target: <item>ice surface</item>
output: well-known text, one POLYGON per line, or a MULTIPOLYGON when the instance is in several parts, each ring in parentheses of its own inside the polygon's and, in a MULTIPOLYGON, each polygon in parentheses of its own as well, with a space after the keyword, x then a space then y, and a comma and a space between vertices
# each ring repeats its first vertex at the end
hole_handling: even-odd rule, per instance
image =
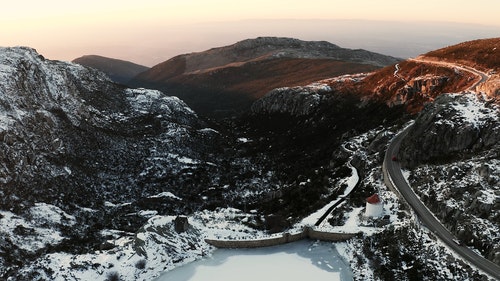
POLYGON ((352 276, 347 266, 340 257, 331 243, 317 243, 309 241, 303 241, 274 247, 255 249, 243 249, 235 250, 223 249, 215 251, 211 257, 165 273, 156 281, 182 281, 186 280, 195 281, 217 280, 222 281, 236 280, 240 281, 269 280, 286 280, 290 281, 315 280, 319 281, 352 280, 352 276))

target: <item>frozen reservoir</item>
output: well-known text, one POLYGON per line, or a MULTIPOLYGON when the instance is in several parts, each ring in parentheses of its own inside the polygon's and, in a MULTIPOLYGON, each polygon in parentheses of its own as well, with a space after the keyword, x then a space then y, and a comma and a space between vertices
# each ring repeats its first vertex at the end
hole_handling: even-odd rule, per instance
POLYGON ((308 280, 323 281, 343 281, 352 280, 352 274, 349 267, 342 259, 332 243, 305 240, 288 244, 272 247, 252 249, 217 249, 211 257, 188 264, 162 274, 156 281, 205 281, 209 280, 226 281, 283 280, 290 281, 308 280))

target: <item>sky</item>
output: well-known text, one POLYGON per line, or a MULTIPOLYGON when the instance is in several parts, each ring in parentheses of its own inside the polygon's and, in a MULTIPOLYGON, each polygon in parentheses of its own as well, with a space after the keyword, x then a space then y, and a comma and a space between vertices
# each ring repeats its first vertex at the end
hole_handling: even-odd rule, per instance
MULTIPOLYGON (((80 0, 73 1, 61 0, 17 0, 2 2, 0 12, 0 46, 29 46, 38 50, 41 54, 50 59, 70 60, 86 54, 95 54, 128 60, 149 66, 163 61, 177 54, 187 53, 230 44, 248 38, 262 36, 285 36, 308 40, 325 40, 346 47, 367 47, 374 51, 392 52, 394 56, 412 54, 408 51, 399 53, 387 47, 397 41, 397 37, 414 33, 424 34, 431 32, 435 40, 428 48, 443 43, 484 36, 498 37, 496 30, 500 30, 500 0, 481 0, 461 2, 445 0, 422 0, 418 1, 372 0, 343 1, 329 0, 274 0, 255 0, 251 1, 225 0, 80 0), (443 23, 455 23, 455 29, 450 29, 449 24, 442 28, 443 23), (444 42, 434 42, 444 36, 451 39, 444 42), (419 28, 421 23, 428 23, 425 27, 419 28), (464 27, 470 33, 463 34, 464 27), (373 22, 378 29, 373 30, 373 22), (394 22, 403 23, 396 26, 394 22)), ((405 41, 403 48, 422 43, 422 39, 405 41)))

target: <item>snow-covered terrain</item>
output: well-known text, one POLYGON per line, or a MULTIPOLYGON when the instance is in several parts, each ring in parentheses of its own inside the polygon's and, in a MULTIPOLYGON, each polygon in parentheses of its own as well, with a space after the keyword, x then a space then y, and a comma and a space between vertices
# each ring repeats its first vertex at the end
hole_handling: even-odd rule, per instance
MULTIPOLYGON (((475 280, 483 278, 477 271, 461 261, 420 224, 411 211, 383 184, 381 163, 387 144, 409 119, 400 110, 355 95, 339 92, 341 83, 356 84, 367 75, 342 76, 303 87, 278 88, 256 104, 252 113, 237 120, 225 120, 223 125, 203 120, 182 101, 155 90, 125 88, 112 82, 102 73, 75 64, 46 60, 31 48, 0 48, 0 280, 150 280, 169 270, 210 255, 214 250, 204 239, 253 239, 271 236, 313 225, 329 207, 341 202, 318 228, 324 231, 360 233, 350 241, 334 244, 338 251, 350 265, 356 280, 475 280), (378 193, 384 204, 383 217, 364 218, 365 198, 378 193), (186 216, 190 225, 185 232, 177 232, 174 223, 178 215, 186 216)), ((401 163, 408 164, 408 179, 422 199, 463 242, 494 262, 499 262, 499 147, 500 129, 498 108, 484 98, 462 93, 442 96, 427 106, 415 122, 417 128, 402 148, 401 163)))
POLYGON ((229 208, 212 211, 204 211, 196 213, 189 217, 189 228, 186 232, 178 233, 174 230, 174 216, 152 216, 147 223, 135 233, 124 233, 108 230, 108 244, 112 245, 112 249, 105 249, 78 255, 66 253, 55 253, 46 255, 32 264, 29 268, 25 269, 30 272, 36 271, 42 279, 59 280, 100 280, 108 276, 117 275, 123 280, 151 280, 161 273, 209 255, 213 252, 214 248, 205 243, 205 238, 246 239, 265 236, 263 232, 244 226, 243 222, 253 219, 254 215, 242 213, 240 210, 229 208))
POLYGON ((297 281, 306 279, 335 281, 352 280, 349 268, 335 251, 335 246, 330 243, 311 241, 300 241, 289 244, 265 248, 251 249, 219 249, 211 256, 199 261, 163 274, 157 281, 216 280, 267 280, 272 279, 277 280, 284 279, 292 281, 297 281))
POLYGON ((384 153, 385 149, 376 153, 370 152, 369 148, 384 134, 389 141, 394 132, 390 133, 392 129, 388 131, 382 130, 375 130, 349 141, 346 145, 353 148, 365 162, 366 172, 362 180, 361 188, 377 192, 384 203, 384 218, 370 219, 363 218, 358 214, 364 210, 362 206, 345 205, 343 210, 336 213, 338 218, 329 221, 338 222, 342 225, 350 225, 354 214, 359 225, 364 226, 362 237, 353 239, 336 245, 338 252, 348 260, 354 273, 354 280, 426 280, 475 280, 480 277, 480 273, 463 262, 420 223, 413 213, 400 200, 397 196, 384 185, 381 175, 381 168, 377 160, 377 153, 384 153), (372 231, 367 231, 367 225, 372 231))
POLYGON ((470 247, 475 249, 486 258, 498 263, 500 259, 500 227, 499 223, 500 213, 498 206, 500 202, 500 190, 498 186, 500 169, 498 156, 499 148, 494 136, 498 133, 500 126, 500 110, 480 97, 471 94, 459 95, 451 95, 455 100, 442 110, 434 119, 430 126, 444 127, 464 138, 468 138, 463 128, 473 128, 477 137, 473 137, 468 147, 451 155, 453 161, 443 160, 428 164, 419 166, 409 171, 408 179, 418 195, 447 227, 462 241, 470 247))
MULTIPOLYGON (((216 235, 231 237, 242 235, 241 231, 256 232, 239 220, 230 224, 232 228, 214 227, 221 231, 211 232, 210 224, 200 224, 200 220, 221 221, 214 218, 224 216, 225 211, 214 211, 215 207, 229 208, 245 199, 249 204, 266 194, 267 184, 272 180, 273 172, 253 163, 251 158, 239 156, 230 144, 245 145, 234 138, 227 138, 205 123, 182 101, 158 91, 143 89, 127 89, 113 83, 103 73, 75 64, 46 60, 32 48, 17 47, 13 48, 0 48, 0 235, 0 277, 29 280, 87 280, 91 279, 102 280, 107 275, 116 272, 126 280, 148 279, 175 265, 192 260, 209 250, 202 238, 216 235), (168 231, 169 219, 178 214, 191 214, 193 232, 178 241, 166 237, 157 241, 158 236, 148 230, 168 231), (172 240, 176 249, 160 251, 167 240, 172 240), (141 247, 139 241, 143 241, 147 247, 141 247)), ((240 218, 250 224, 263 224, 254 220, 255 215, 240 218)))

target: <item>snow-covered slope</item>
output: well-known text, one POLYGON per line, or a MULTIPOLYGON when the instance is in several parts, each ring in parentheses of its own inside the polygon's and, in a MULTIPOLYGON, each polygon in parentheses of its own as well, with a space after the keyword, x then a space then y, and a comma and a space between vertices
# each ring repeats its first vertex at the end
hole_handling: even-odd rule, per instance
MULTIPOLYGON (((433 235, 395 194, 385 186, 381 173, 381 157, 385 152, 387 144, 402 127, 396 126, 387 128, 378 128, 347 140, 343 146, 348 148, 353 158, 352 162, 357 163, 361 182, 351 195, 349 201, 339 207, 329 218, 328 222, 334 225, 348 224, 352 217, 352 213, 360 212, 364 209, 366 197, 377 192, 384 205, 384 217, 369 219, 358 215, 357 220, 364 226, 363 235, 336 245, 337 249, 350 264, 354 274, 354 280, 488 280, 485 276, 464 262, 433 235)), ((422 169, 421 179, 427 178, 426 169, 422 169)), ((484 232, 486 236, 493 235, 491 229, 484 232)), ((442 186, 448 186, 446 182, 442 182, 442 186)), ((442 191, 436 189, 436 194, 442 191)), ((450 182, 452 187, 455 182, 450 182)), ((434 188, 430 184, 429 189, 434 188)))
MULTIPOLYGON (((267 196, 279 181, 263 161, 266 155, 248 156, 243 148, 252 140, 240 141, 231 135, 224 135, 207 125, 181 100, 155 90, 125 88, 112 82, 101 72, 71 63, 46 60, 33 49, 22 47, 0 49, 0 277, 20 280, 101 279, 115 271, 126 280, 151 279, 163 270, 199 256, 208 246, 200 242, 207 234, 208 223, 194 225, 194 230, 179 238, 169 236, 159 239, 155 231, 167 234, 170 217, 181 214, 192 215, 203 210, 252 204, 267 196), (135 247, 142 238, 145 245, 135 247), (192 255, 185 253, 193 245, 192 255), (147 226, 159 222, 166 225, 147 226), (122 263, 124 255, 129 263, 122 263)), ((262 228, 262 219, 246 218, 247 223, 262 228)), ((218 235, 235 232, 225 227, 218 235)), ((241 230, 242 224, 237 224, 236 229, 241 230)))
MULTIPOLYGON (((385 102, 364 97, 354 91, 367 75, 343 76, 302 87, 276 89, 255 105, 252 113, 239 119, 228 120, 216 130, 203 121, 182 101, 158 91, 126 88, 113 83, 102 73, 75 64, 45 60, 31 48, 0 48, 0 278, 16 280, 151 280, 161 272, 209 254, 213 249, 204 242, 204 238, 252 238, 285 230, 296 230, 315 221, 322 211, 352 190, 349 196, 320 226, 325 229, 359 231, 364 233, 337 247, 353 267, 356 280, 479 279, 478 272, 464 264, 433 237, 383 184, 380 167, 386 145, 408 119, 401 107, 389 108, 385 102), (365 199, 376 191, 384 201, 384 216, 378 219, 362 218, 365 199), (190 224, 186 232, 176 233, 173 223, 176 215, 187 215, 190 224)), ((459 224, 448 224, 465 243, 498 263, 498 137, 498 109, 491 103, 464 93, 439 97, 422 112, 401 151, 400 160, 412 169, 408 179, 439 217, 456 219, 459 224)))
POLYGON ((151 216, 146 212, 139 212, 146 205, 157 211, 181 211, 191 206, 173 197, 153 196, 167 192, 185 196, 185 191, 177 189, 175 183, 181 181, 176 175, 191 173, 201 167, 212 167, 213 163, 207 164, 208 155, 217 151, 216 145, 220 136, 215 130, 207 129, 194 112, 176 97, 169 97, 158 91, 139 89, 127 89, 113 83, 102 73, 76 64, 46 60, 33 49, 22 47, 0 49, 0 219, 1 227, 0 276, 17 276, 20 268, 45 253, 59 252, 82 253, 96 249, 106 239, 103 230, 110 229, 117 233, 137 230, 151 216))
POLYGON ((500 229, 499 220, 500 216, 499 168, 500 111, 498 106, 473 94, 452 94, 441 97, 422 111, 402 147, 401 160, 410 164, 410 182, 422 199, 443 223, 461 240, 467 245, 476 249, 485 257, 500 264, 500 229))

